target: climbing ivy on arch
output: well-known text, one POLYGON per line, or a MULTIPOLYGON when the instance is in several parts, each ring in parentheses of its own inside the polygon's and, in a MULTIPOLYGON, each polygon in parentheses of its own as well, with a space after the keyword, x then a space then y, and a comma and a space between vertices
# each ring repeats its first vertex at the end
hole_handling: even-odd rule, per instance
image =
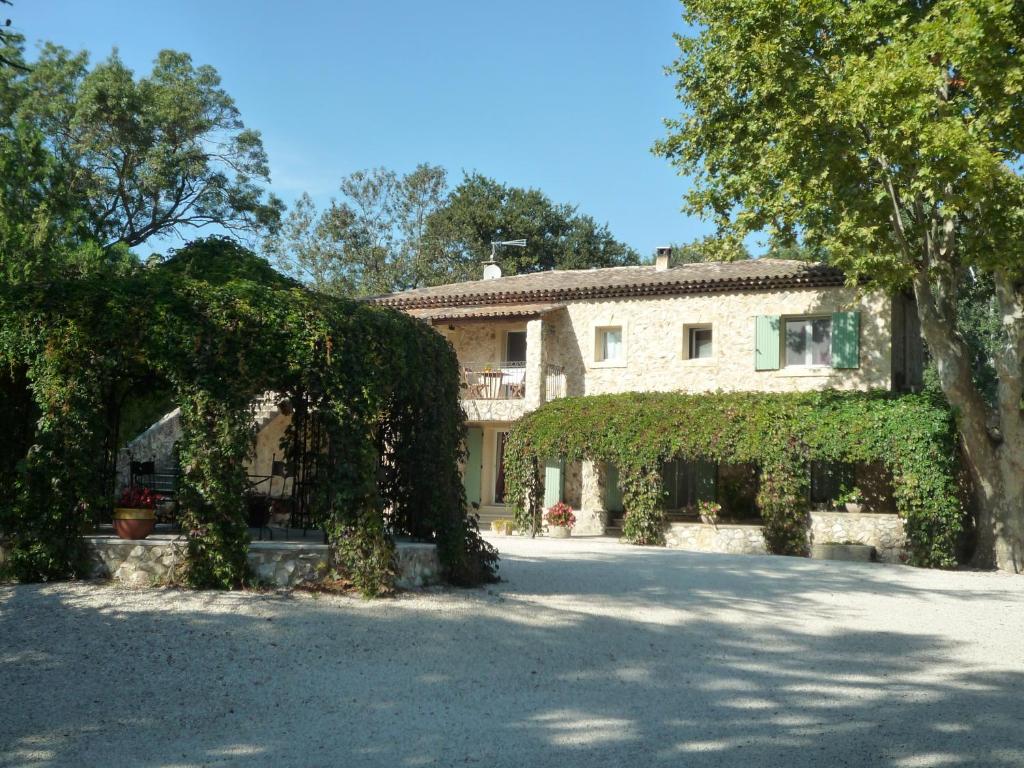
POLYGON ((248 533, 244 515, 245 463, 256 445, 252 408, 257 397, 268 390, 309 402, 327 436, 327 449, 314 497, 314 516, 327 532, 336 562, 368 594, 388 588, 392 572, 394 534, 435 541, 449 582, 470 585, 494 579, 496 552, 480 538, 474 518, 468 515, 458 469, 464 438, 457 363, 451 346, 429 327, 402 314, 373 305, 318 295, 277 273, 265 261, 228 239, 212 238, 190 244, 159 264, 0 287, 0 386, 20 398, 22 442, 0 455, 0 479, 10 491, 0 501, 0 542, 8 552, 7 570, 21 581, 81 577, 88 571, 82 533, 110 499, 104 497, 112 428, 124 394, 142 383, 159 382, 182 408, 180 505, 182 526, 188 538, 188 582, 196 587, 232 588, 251 580, 247 562, 248 533))
POLYGON ((665 527, 664 492, 660 471, 665 462, 675 459, 757 464, 762 472, 757 499, 768 551, 780 554, 807 554, 810 461, 880 462, 892 473, 897 510, 905 522, 912 565, 952 567, 964 516, 955 467, 956 446, 954 424, 949 409, 931 396, 830 392, 773 394, 765 393, 632 393, 559 399, 521 418, 509 432, 505 450, 507 497, 516 510, 517 525, 524 530, 538 530, 542 512, 542 473, 544 460, 557 455, 568 461, 606 461, 616 465, 626 513, 623 535, 635 544, 663 544, 665 527))

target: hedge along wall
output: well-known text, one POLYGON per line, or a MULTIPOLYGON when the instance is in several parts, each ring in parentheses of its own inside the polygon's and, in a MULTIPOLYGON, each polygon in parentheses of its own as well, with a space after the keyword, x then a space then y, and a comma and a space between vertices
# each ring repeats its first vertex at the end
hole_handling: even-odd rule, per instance
POLYGON ((962 528, 964 513, 955 477, 956 432, 948 407, 925 395, 894 396, 884 392, 846 393, 829 392, 788 394, 736 393, 725 394, 635 393, 562 399, 551 402, 517 422, 510 431, 506 447, 507 494, 521 529, 537 531, 542 517, 542 475, 544 462, 559 456, 568 461, 591 460, 616 464, 626 512, 624 537, 636 544, 664 544, 664 497, 660 471, 666 460, 677 459, 757 464, 762 472, 758 498, 768 550, 780 554, 807 554, 809 461, 881 462, 892 472, 896 506, 906 524, 912 565, 947 567, 955 564, 955 546, 962 528))
POLYGON ((339 566, 369 595, 383 590, 392 578, 393 545, 385 530, 435 541, 449 581, 466 585, 494 579, 496 552, 479 538, 474 518, 468 516, 458 470, 464 431, 457 362, 450 345, 428 326, 391 310, 311 293, 272 270, 267 263, 227 239, 195 242, 158 266, 121 266, 104 273, 34 285, 0 286, 0 388, 17 402, 15 432, 23 436, 0 453, 0 482, 9 491, 0 497, 0 541, 8 551, 7 571, 22 581, 80 577, 87 572, 82 533, 112 501, 105 497, 118 408, 138 387, 165 387, 182 409, 180 504, 182 525, 188 536, 188 581, 196 587, 236 587, 250 580, 247 562, 248 533, 244 514, 245 462, 256 444, 252 409, 255 397, 269 390, 309 403, 326 434, 328 448, 319 464, 313 512, 327 531, 339 566))

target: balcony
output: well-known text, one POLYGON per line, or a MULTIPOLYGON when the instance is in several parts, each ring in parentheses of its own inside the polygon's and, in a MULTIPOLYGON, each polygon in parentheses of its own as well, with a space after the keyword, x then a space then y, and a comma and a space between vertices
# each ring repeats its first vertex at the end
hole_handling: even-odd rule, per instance
POLYGON ((463 365, 463 400, 521 400, 525 398, 526 388, 526 361, 511 361, 499 363, 471 363, 463 365))
POLYGON ((543 387, 543 402, 566 396, 565 372, 561 366, 550 364, 544 365, 543 376, 539 371, 528 369, 525 361, 507 361, 499 363, 468 362, 462 364, 462 402, 469 421, 492 421, 507 422, 516 420, 527 412, 538 407, 542 401, 537 392, 543 387))

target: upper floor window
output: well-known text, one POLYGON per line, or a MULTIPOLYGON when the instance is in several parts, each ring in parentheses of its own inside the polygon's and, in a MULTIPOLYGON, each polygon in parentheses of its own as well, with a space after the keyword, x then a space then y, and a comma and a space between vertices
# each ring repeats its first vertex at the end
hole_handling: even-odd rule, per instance
MULTIPOLYGON (((829 367, 836 369, 852 369, 860 367, 860 311, 835 311, 829 316, 781 317, 777 315, 763 315, 755 317, 755 370, 761 371, 776 370, 782 367, 823 369, 829 367)), ((823 375, 817 370, 811 370, 808 375, 823 375)))
POLYGON ((691 326, 687 328, 687 359, 709 359, 713 356, 712 329, 710 325, 705 326, 691 326))
POLYGON ((790 366, 830 366, 832 362, 832 319, 828 317, 806 317, 785 319, 785 365, 790 366))
POLYGON ((623 340, 623 330, 621 326, 597 327, 596 337, 595 360, 599 362, 624 362, 625 354, 623 340))

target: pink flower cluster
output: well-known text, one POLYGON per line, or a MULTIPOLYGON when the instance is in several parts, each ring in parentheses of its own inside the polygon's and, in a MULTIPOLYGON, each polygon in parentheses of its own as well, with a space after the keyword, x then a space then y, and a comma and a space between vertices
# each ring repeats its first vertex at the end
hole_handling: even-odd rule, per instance
POLYGON ((558 502, 547 510, 545 517, 549 526, 569 528, 570 529, 575 525, 576 519, 570 506, 564 502, 558 502))

